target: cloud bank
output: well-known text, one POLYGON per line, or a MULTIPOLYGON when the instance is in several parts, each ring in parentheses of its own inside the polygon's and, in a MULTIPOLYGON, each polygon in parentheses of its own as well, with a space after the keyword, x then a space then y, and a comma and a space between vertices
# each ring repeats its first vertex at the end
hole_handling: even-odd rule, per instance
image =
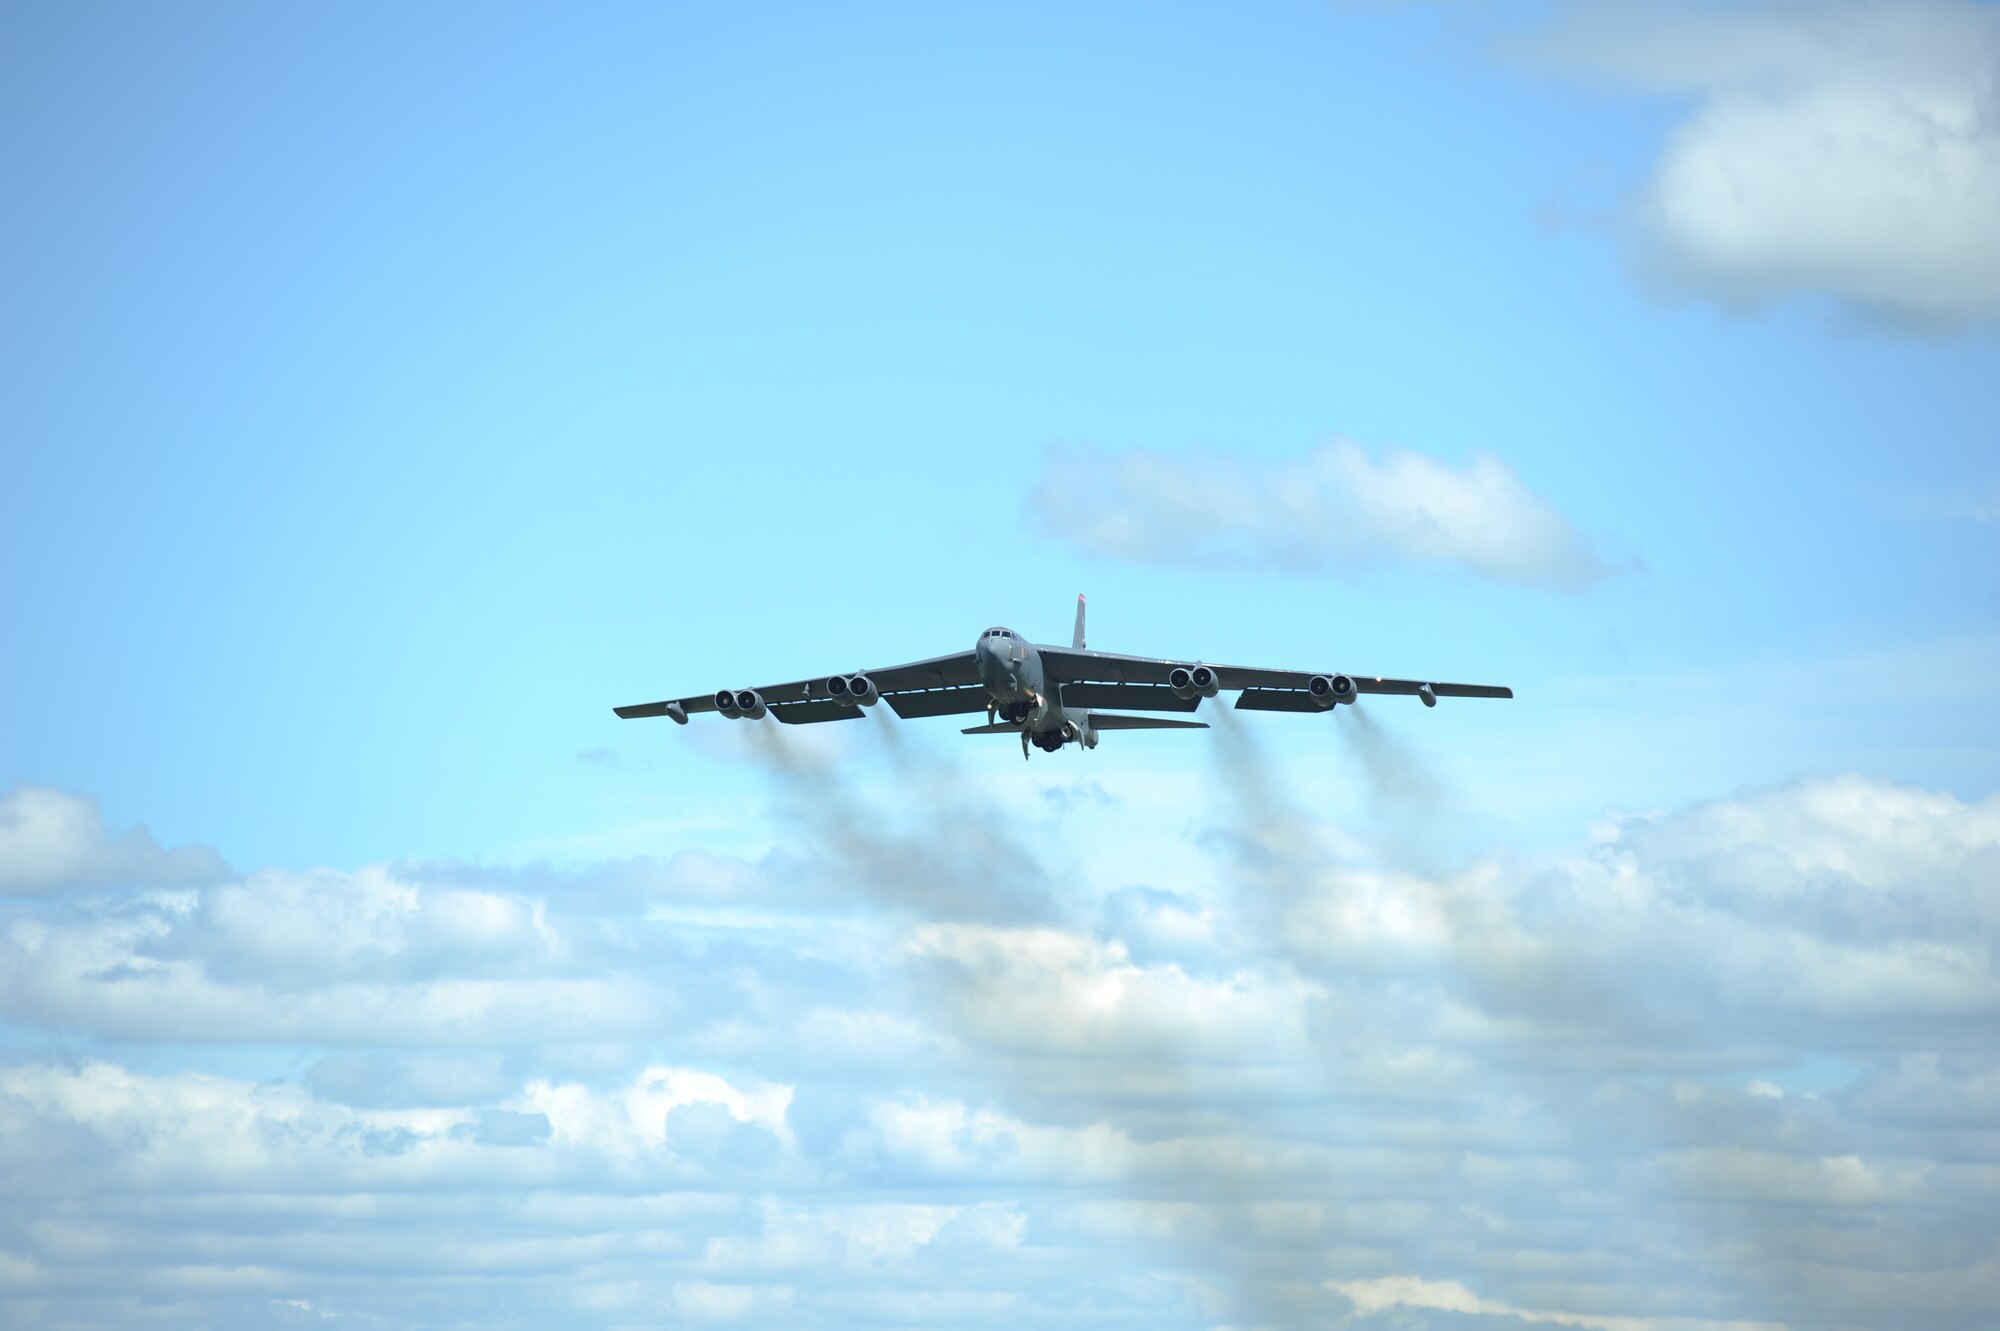
MULTIPOLYGON (((2000 945, 2000 805, 1859 776, 1808 779, 1604 824, 1566 856, 1424 870, 1288 808, 1250 741, 1224 757, 1227 799, 1176 799, 1015 808, 961 789, 934 805, 848 791, 869 841, 806 823, 769 856, 734 860, 693 851, 560 873, 447 864, 256 872, 201 886, 109 884, 0 901, 0 1173, 0 1319, 11 1325, 550 1325, 1269 1327, 1974 1328, 2000 1300, 1996 943, 2000 945), (965 879, 977 862, 884 843, 944 838, 966 815, 988 817, 1001 863, 1083 835, 1179 841, 1171 874, 1141 884, 1041 858, 1056 904, 1025 918, 962 882, 946 917, 910 910, 924 883, 867 884, 857 874, 965 879)), ((15 789, 22 833, 63 855, 120 839, 46 790, 15 789)))
POLYGON ((1148 563, 1324 572, 1390 562, 1456 568, 1501 581, 1570 589, 1586 588, 1610 573, 1562 515, 1498 458, 1479 453, 1457 468, 1423 453, 1390 448, 1372 455, 1353 442, 1337 440, 1290 459, 1267 460, 1134 449, 1121 453, 1082 449, 1052 452, 1031 497, 1032 512, 1045 529, 1091 553, 1148 563))
POLYGON ((1650 278, 1733 308, 1752 308, 1794 295, 1819 295, 1898 320, 1942 327, 2000 316, 2000 33, 2000 10, 1965 0, 1765 0, 1749 5, 1636 3, 1573 5, 1530 49, 1565 69, 1647 91, 1694 98, 1693 112, 1674 130, 1634 210, 1635 259, 1650 278))

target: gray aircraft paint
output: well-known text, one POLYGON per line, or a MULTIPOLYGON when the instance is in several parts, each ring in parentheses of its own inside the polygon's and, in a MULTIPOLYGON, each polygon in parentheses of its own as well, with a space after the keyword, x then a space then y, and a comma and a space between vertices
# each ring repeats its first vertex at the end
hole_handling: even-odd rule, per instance
POLYGON ((1056 690, 1049 688, 1040 650, 1007 627, 993 627, 982 634, 973 648, 980 679, 993 700, 992 712, 1019 726, 1025 756, 1030 743, 1051 753, 1073 739, 1090 749, 1097 745, 1097 735, 1087 713, 1061 705, 1056 690))
POLYGON ((1192 711, 1224 691, 1237 693, 1235 708, 1295 713, 1334 712, 1365 694, 1410 696, 1430 709, 1441 698, 1512 698, 1511 688, 1353 675, 1337 672, 1210 665, 1090 650, 1085 644, 1085 602, 1079 595, 1071 646, 1037 645, 1004 625, 983 631, 970 650, 901 665, 829 675, 754 689, 721 689, 717 693, 614 708, 620 718, 663 716, 685 725, 692 714, 713 710, 733 719, 771 716, 788 725, 851 720, 885 700, 900 718, 986 713, 986 724, 964 728, 967 734, 1017 734, 1026 757, 1031 746, 1053 753, 1071 742, 1089 750, 1106 730, 1208 728, 1205 722, 1124 713, 1153 711, 1192 711))

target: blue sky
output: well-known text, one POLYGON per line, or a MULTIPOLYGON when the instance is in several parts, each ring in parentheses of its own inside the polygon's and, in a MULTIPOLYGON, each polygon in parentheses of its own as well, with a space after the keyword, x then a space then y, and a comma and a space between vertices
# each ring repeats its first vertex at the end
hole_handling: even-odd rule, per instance
MULTIPOLYGON (((0 21, 0 441, 1 847, 9 847, 7 1053, 25 1143, 81 1123, 142 1156, 172 1134, 103 1088, 159 1078, 150 1103, 232 1097, 321 1125, 238 1180, 360 1199, 435 1191, 447 1214, 476 1152, 520 1130, 505 1176, 535 1196, 652 1196, 653 1219, 607 1210, 550 1230, 533 1306, 559 1323, 967 1324, 1038 1308, 1047 1325, 1283 1325, 1313 1315, 1473 1326, 1544 1314, 1815 1326, 1832 1314, 1796 1291, 1842 1258, 1810 1240, 1852 1223, 1916 1243, 1868 1206, 1947 1158, 1991 1176, 1994 1063, 1966 1028, 1992 1015, 2000 517, 2000 147, 1989 5, 800 6, 13 8, 0 21), (1232 736, 1133 735, 1029 765, 942 722, 761 742, 744 726, 617 722, 610 705, 922 657, 964 646, 990 622, 1060 640, 1078 590, 1091 594, 1093 645, 1154 655, 1511 683, 1513 704, 1378 709, 1368 735, 1269 717, 1232 736), (1197 1237, 1269 1181, 1247 1164, 1207 1211, 1175 1212, 1175 1141, 1345 1149, 1286 1117, 1343 1098, 1318 1075, 1329 1009, 1380 1020, 1362 1136, 1393 1101, 1452 1118, 1454 1067, 1493 1099, 1491 1132, 1434 1146, 1480 1174, 1493 1227, 1400 1247, 1353 1237, 1428 1194, 1405 1157, 1286 1280, 1197 1237), (1607 1274, 1582 1222, 1616 1176, 1682 1199, 1698 1253, 1775 1188, 1809 1212, 1785 1277, 1761 1282, 1717 1257, 1607 1274), (1277 1033, 1268 1076, 1180 1102, 1048 1090, 1127 1057, 1170 1086, 1227 1055, 1233 1020, 1277 1033), (1636 969, 1611 1025, 1582 1042, 1523 974, 1539 922, 1582 957, 1578 993, 1636 969), (1180 1066, 1137 1015, 1084 1019, 1109 986, 1205 1022, 1180 1066), (591 1266, 644 1228, 676 1256, 660 1271, 591 1266), (658 1218, 684 1203, 772 1250, 732 1265, 723 1236, 658 1218), (1577 1184, 1504 1245, 1534 1168, 1577 1184), (625 1137, 587 1131, 582 1101, 646 1105, 625 1137), (1011 984, 1039 991, 1025 1033, 986 1011, 1011 984), (342 1153, 370 1131, 424 1143, 387 1164, 342 1153), (1776 967, 1876 977, 1862 997, 1776 967), (1317 911, 1369 925, 1314 951, 1317 911), (1928 924, 1870 914, 1901 894, 1929 902, 1928 924), (866 1044, 844 1072, 799 1043, 866 1044), (1653 919, 1669 955, 1644 958, 1632 922, 1653 919), (132 996, 149 965, 191 987, 132 996), (1947 1150, 1921 1124, 1976 1127, 1947 1150)), ((114 1234, 137 1255, 106 1270, 21 1207, 0 1210, 0 1293, 35 1322, 126 1320, 90 1283, 248 1326, 295 1300, 342 1319, 501 1318, 433 1266, 362 1299, 373 1256, 314 1231, 285 1253, 207 1248, 217 1279, 139 1239, 118 1195, 50 1185, 77 1233, 114 1234)), ((1921 1308, 1884 1274, 1868 1324, 1963 1325, 1995 1277, 1990 1243, 1921 1308)), ((1991 1181, 1915 1198, 1992 1230, 1991 1181)))

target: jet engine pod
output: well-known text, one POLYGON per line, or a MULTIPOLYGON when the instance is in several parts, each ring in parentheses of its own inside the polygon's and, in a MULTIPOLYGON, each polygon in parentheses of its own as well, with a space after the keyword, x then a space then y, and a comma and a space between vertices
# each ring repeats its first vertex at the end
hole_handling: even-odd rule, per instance
POLYGON ((743 690, 736 693, 734 699, 738 714, 745 719, 762 719, 767 713, 767 707, 763 698, 758 693, 748 690, 743 690))
POLYGON ((872 706, 881 698, 875 683, 865 675, 857 674, 845 679, 850 705, 872 706))
POLYGON ((1168 674, 1167 683, 1176 696, 1182 699, 1192 699, 1200 696, 1199 690, 1193 683, 1192 670, 1186 666, 1176 666, 1168 674))
POLYGON ((716 710, 725 717, 734 718, 741 715, 741 711, 737 703, 737 695, 732 691, 725 689, 717 692, 714 698, 716 710))
POLYGON ((855 705, 855 701, 850 692, 847 679, 837 675, 826 680, 826 688, 833 701, 841 705, 851 707, 855 705))
POLYGON ((1212 669, 1204 665, 1197 664, 1189 669, 1190 683, 1194 691, 1204 698, 1215 698, 1219 689, 1219 678, 1212 669))
POLYGON ((1341 703, 1353 703, 1357 692, 1353 679, 1344 675, 1337 674, 1331 676, 1317 675, 1308 680, 1308 691, 1312 702, 1319 708, 1326 709, 1341 703))

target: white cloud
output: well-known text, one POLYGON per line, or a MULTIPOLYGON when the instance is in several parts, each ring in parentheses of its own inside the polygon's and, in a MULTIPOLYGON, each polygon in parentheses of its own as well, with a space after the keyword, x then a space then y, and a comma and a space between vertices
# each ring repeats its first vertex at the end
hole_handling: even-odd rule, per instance
POLYGON ((1068 930, 962 925, 920 925, 908 934, 905 947, 914 964, 940 966, 945 973, 934 991, 949 1008, 954 1027, 995 1048, 1021 1041, 1034 1050, 1129 1056, 1166 1052, 1218 1061, 1267 1059, 1303 1049, 1306 1040, 1297 1015, 1312 988, 1293 979, 1249 971, 1215 975, 1191 974, 1175 963, 1135 964, 1122 943, 1106 943, 1068 930))
POLYGON ((803 1267, 833 1265, 861 1272, 880 1272, 908 1262, 931 1245, 971 1245, 995 1251, 1019 1248, 1028 1220, 1018 1207, 1008 1203, 946 1204, 896 1202, 802 1205, 772 1200, 760 1204, 761 1230, 755 1235, 715 1239, 707 1246, 704 1261, 712 1267, 741 1273, 795 1271, 803 1267))
POLYGON ((541 1080, 527 1086, 517 1107, 546 1116, 556 1142, 577 1144, 622 1159, 676 1145, 669 1131, 669 1116, 678 1107, 695 1104, 718 1105, 737 1121, 761 1127, 789 1146, 793 1139, 785 1115, 794 1090, 776 1084, 743 1089, 717 1074, 691 1069, 657 1066, 645 1068, 632 1083, 605 1097, 580 1084, 555 1085, 541 1080))
POLYGON ((1821 294, 1855 307, 1924 323, 1956 324, 2000 315, 2000 35, 2000 11, 1968 0, 1765 0, 1751 5, 1661 4, 1572 5, 1534 49, 1566 67, 1650 90, 1698 98, 1694 111, 1673 133, 1634 212, 1640 258, 1656 277, 1729 306, 1747 307, 1798 294, 1821 294))
POLYGON ((1592 552, 1561 513, 1527 487, 1509 465, 1488 454, 1476 454, 1460 467, 1408 449, 1382 449, 1374 456, 1353 442, 1335 440, 1294 458, 1270 461, 1211 455, 1176 455, 1141 449, 1118 453, 1075 449, 1051 454, 1031 500, 1036 516, 1051 531, 1090 552, 1150 563, 1265 567, 1307 573, 1388 562, 1463 569, 1495 580, 1577 589, 1599 581, 1612 570, 1592 552))
POLYGON ((573 975, 548 960, 509 977, 481 975, 478 960, 435 951, 421 970, 383 971, 392 960, 330 930, 321 941, 327 958, 337 968, 344 950, 359 974, 330 971, 318 960, 295 971, 289 946, 236 948, 227 934, 201 931, 202 920, 162 911, 59 922, 17 921, 0 940, 0 975, 8 985, 10 1014, 52 1027, 136 1040, 302 1041, 319 1044, 510 1044, 525 1040, 628 1036, 661 1020, 659 989, 628 974, 573 975))
MULTIPOLYGON (((809 831, 793 858, 753 865, 716 858, 688 884, 629 863, 565 875, 416 866, 262 873, 201 887, 18 897, 0 903, 0 1011, 15 1039, 0 1065, 0 1321, 128 1324, 148 1314, 179 1324, 472 1320, 491 1325, 695 1322, 748 1326, 973 1325, 1389 1327, 1414 1317, 1658 1331, 1849 1322, 1970 1331, 2000 1288, 1982 1233, 2000 1198, 2000 1163, 1986 1138, 2000 1076, 1986 1033, 2000 1017, 1992 966, 2000 803, 1853 775, 1788 782, 1660 813, 1613 818, 1576 852, 1527 862, 1493 856, 1448 873, 1351 863, 1352 836, 1283 805, 1283 782, 1248 780, 1219 808, 1201 782, 1164 786, 1142 825, 1095 804, 1054 816, 1086 820, 1097 838, 1143 825, 1177 852, 1057 876, 1003 817, 985 835, 1061 886, 1067 912, 1034 925, 910 915, 907 891, 864 889, 874 915, 813 916, 803 887, 785 912, 709 911, 833 854, 809 831)), ((888 843, 955 834, 945 817, 882 821, 838 873, 962 873, 963 857, 888 843)))
POLYGON ((789 1302, 792 1291, 784 1287, 763 1287, 718 1284, 700 1281, 677 1282, 673 1289, 674 1310, 679 1317, 695 1322, 712 1323, 732 1323, 741 1321, 762 1303, 774 1303, 781 1306, 789 1302))
POLYGON ((1357 1311, 1365 1316, 1398 1306, 1508 1319, 1513 1321, 1590 1328, 1594 1331, 1745 1331, 1785 1331, 1777 1323, 1694 1319, 1665 1319, 1606 1316, 1526 1308, 1478 1296, 1460 1282, 1429 1280, 1402 1274, 1369 1279, 1334 1283, 1334 1287, 1353 1302, 1357 1311))
POLYGON ((46 1277, 47 1271, 40 1263, 19 1257, 4 1251, 0 1251, 0 1287, 31 1288, 46 1277))
POLYGON ((192 885, 218 881, 229 871, 212 849, 198 846, 162 849, 143 826, 115 837, 105 826, 96 800, 39 786, 18 785, 0 794, 0 896, 37 894, 88 888, 144 888, 192 885))

